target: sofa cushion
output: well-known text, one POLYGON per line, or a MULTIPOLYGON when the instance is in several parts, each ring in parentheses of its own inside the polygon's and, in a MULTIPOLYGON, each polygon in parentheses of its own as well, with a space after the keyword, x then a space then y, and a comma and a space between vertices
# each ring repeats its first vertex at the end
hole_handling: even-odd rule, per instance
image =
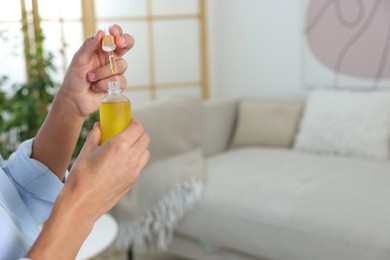
POLYGON ((288 150, 257 148, 235 149, 210 158, 206 162, 207 184, 203 199, 195 210, 191 211, 180 223, 176 232, 182 235, 216 246, 224 246, 248 254, 269 259, 331 260, 360 259, 390 259, 390 209, 388 205, 390 200, 390 163, 383 161, 370 161, 344 157, 320 156, 288 150))
POLYGON ((389 159, 390 121, 390 91, 357 91, 335 90, 318 90, 311 93, 308 98, 304 114, 294 148, 298 150, 312 152, 381 159, 389 159))
POLYGON ((299 101, 265 100, 241 100, 239 107, 238 121, 235 134, 232 143, 232 147, 245 146, 289 147, 291 147, 298 128, 299 122, 303 108, 303 102, 299 101))

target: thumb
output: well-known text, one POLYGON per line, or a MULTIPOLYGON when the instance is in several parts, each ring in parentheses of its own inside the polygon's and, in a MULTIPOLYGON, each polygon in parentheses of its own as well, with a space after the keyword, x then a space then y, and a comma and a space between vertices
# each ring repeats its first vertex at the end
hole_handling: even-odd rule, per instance
POLYGON ((89 134, 84 145, 83 150, 85 150, 90 151, 95 149, 100 145, 101 141, 100 123, 96 122, 92 130, 89 134))
POLYGON ((80 62, 83 63, 87 63, 95 52, 100 48, 101 48, 101 43, 102 39, 104 36, 104 31, 100 30, 98 30, 95 35, 91 37, 84 41, 83 45, 82 45, 77 53, 77 57, 80 62))

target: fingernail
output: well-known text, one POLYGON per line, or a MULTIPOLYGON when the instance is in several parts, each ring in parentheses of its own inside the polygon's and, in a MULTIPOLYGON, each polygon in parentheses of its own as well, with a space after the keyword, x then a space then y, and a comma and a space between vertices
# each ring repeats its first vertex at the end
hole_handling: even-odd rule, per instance
POLYGON ((114 34, 119 35, 120 32, 119 31, 117 28, 110 26, 112 27, 108 28, 112 30, 114 34))
POLYGON ((99 29, 92 37, 92 39, 95 39, 96 37, 99 32, 99 29))
POLYGON ((93 126, 93 130, 94 129, 98 126, 98 122, 95 122, 93 126))
POLYGON ((94 82, 96 78, 96 74, 92 72, 88 72, 87 74, 87 78, 90 82, 94 82))

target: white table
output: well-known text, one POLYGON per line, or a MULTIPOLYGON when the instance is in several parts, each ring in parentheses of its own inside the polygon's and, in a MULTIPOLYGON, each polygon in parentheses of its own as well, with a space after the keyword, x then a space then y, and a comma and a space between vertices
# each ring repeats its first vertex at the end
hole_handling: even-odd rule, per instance
POLYGON ((110 246, 113 242, 117 235, 118 229, 118 224, 112 216, 108 214, 104 214, 102 217, 97 220, 91 232, 87 238, 84 242, 75 260, 84 260, 92 258, 96 256, 110 246))

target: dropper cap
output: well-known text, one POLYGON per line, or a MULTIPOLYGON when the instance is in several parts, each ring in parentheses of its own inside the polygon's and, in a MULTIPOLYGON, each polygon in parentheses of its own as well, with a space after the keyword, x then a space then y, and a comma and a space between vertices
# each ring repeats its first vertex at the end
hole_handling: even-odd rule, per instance
POLYGON ((105 35, 103 39, 102 45, 102 49, 107 52, 112 51, 114 51, 116 49, 116 45, 114 39, 114 37, 109 33, 109 29, 106 29, 105 31, 105 35))

